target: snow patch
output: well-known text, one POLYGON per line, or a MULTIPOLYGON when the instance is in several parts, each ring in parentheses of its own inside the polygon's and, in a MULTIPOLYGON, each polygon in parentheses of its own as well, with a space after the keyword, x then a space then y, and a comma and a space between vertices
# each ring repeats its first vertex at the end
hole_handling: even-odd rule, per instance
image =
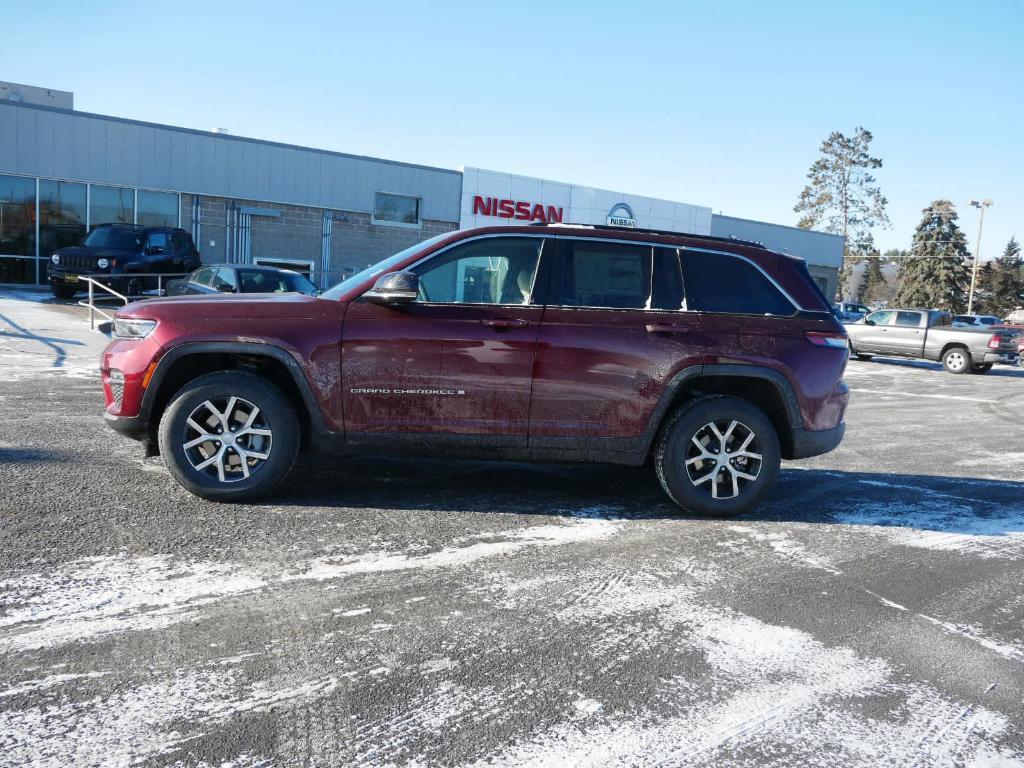
POLYGON ((852 525, 875 526, 873 531, 890 539, 894 544, 943 551, 961 552, 988 558, 1017 558, 1024 555, 1024 506, 1016 509, 1007 506, 1004 511, 983 515, 978 513, 970 505, 934 498, 915 503, 895 502, 861 504, 849 512, 835 514, 836 522, 852 525))

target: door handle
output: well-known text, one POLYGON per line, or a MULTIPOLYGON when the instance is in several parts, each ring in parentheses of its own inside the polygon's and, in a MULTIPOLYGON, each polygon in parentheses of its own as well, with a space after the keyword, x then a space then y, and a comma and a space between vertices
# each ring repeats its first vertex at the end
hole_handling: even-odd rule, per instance
POLYGON ((681 325, 666 323, 650 323, 645 326, 648 333, 659 333, 666 334, 683 333, 689 331, 689 327, 685 325, 681 325))
POLYGON ((529 323, 527 319, 504 318, 484 318, 479 321, 483 326, 500 329, 517 328, 521 328, 526 327, 529 323))

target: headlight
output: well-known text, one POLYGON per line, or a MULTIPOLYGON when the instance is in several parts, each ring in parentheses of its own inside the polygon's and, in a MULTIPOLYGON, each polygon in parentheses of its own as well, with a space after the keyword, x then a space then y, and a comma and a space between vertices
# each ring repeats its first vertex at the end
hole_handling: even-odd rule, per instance
POLYGON ((53 253, 51 256, 51 260, 53 264, 58 265, 59 265, 60 261, 60 257, 57 253, 53 253))
POLYGON ((153 332, 157 325, 157 321, 153 320, 147 320, 125 319, 115 318, 113 322, 113 335, 118 338, 127 339, 141 339, 145 338, 153 332))
POLYGON ((104 258, 97 259, 97 267, 100 269, 106 269, 109 267, 109 263, 108 259, 104 258))

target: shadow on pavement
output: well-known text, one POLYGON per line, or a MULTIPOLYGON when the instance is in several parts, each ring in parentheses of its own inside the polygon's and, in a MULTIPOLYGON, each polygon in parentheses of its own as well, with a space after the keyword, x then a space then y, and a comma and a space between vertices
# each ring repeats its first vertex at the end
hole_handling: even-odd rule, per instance
MULTIPOLYGON (((651 469, 595 465, 563 465, 396 459, 317 459, 300 464, 284 487, 301 493, 280 492, 271 502, 276 505, 367 509, 466 512, 644 519, 688 517, 666 499, 651 469)), ((781 522, 897 526, 964 534, 995 535, 1024 532, 1024 483, 986 479, 784 468, 776 487, 759 508, 737 519, 781 522)))
MULTIPOLYGON (((901 368, 911 368, 945 373, 941 363, 927 361, 898 358, 888 358, 873 356, 870 361, 860 361, 865 365, 880 365, 901 368)), ((1006 364, 996 364, 987 374, 964 374, 965 376, 978 377, 1001 377, 1024 378, 1024 368, 1006 364)), ((954 374, 947 374, 954 377, 954 374)))

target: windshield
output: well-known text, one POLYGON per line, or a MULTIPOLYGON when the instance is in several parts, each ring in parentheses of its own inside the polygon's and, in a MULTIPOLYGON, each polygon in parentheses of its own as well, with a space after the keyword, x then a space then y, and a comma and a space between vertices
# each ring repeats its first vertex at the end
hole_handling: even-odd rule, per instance
POLYGON ((136 251, 141 249, 143 237, 142 231, 109 227, 96 227, 86 238, 83 245, 91 247, 136 251))
POLYGON ((453 234, 449 232, 438 235, 416 244, 372 265, 326 290, 321 297, 328 299, 336 299, 371 278, 386 272, 402 262, 415 253, 432 245, 453 234))

